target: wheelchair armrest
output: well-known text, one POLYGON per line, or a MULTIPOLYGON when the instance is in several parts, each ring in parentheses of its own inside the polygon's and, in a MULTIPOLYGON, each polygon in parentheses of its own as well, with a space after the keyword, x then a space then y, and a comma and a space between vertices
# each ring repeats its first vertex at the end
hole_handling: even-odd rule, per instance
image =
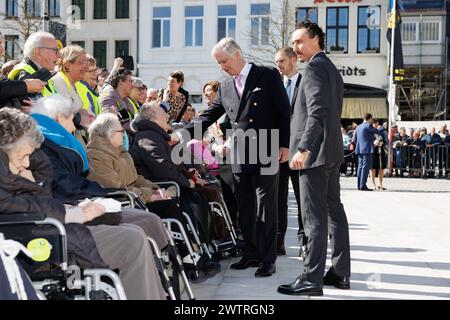
POLYGON ((124 188, 123 190, 111 192, 108 193, 107 196, 108 197, 115 199, 120 198, 125 199, 130 202, 130 207, 133 208, 135 207, 135 199, 139 197, 135 194, 136 193, 130 191, 126 191, 124 188))
POLYGON ((152 182, 153 183, 161 187, 170 186, 175 186, 176 190, 176 195, 175 195, 178 199, 181 195, 181 192, 180 187, 178 183, 172 180, 151 180, 152 182))
POLYGON ((8 214, 0 213, 0 223, 4 223, 23 222, 31 222, 42 221, 46 219, 47 218, 46 214, 40 213, 10 213, 8 214))

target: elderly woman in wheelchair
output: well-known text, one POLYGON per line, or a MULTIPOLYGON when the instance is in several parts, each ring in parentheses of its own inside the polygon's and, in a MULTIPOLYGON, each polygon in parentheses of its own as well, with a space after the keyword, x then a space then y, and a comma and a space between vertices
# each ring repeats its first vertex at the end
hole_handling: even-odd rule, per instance
MULTIPOLYGON (((67 249, 84 261, 89 261, 92 265, 120 270, 120 278, 128 299, 166 299, 166 294, 161 284, 146 233, 137 224, 148 225, 152 223, 139 221, 135 224, 125 223, 110 225, 102 224, 96 225, 95 220, 105 215, 105 207, 94 202, 83 207, 78 206, 75 201, 70 205, 62 199, 55 199, 52 193, 51 164, 47 156, 41 151, 35 151, 44 140, 42 135, 31 118, 17 110, 8 108, 0 109, 0 212, 5 214, 12 213, 44 213, 48 216, 54 218, 64 224, 67 230, 67 249)), ((68 107, 64 112, 54 112, 54 118, 59 119, 60 129, 65 125, 69 127, 73 116, 73 111, 68 107)), ((65 106, 71 106, 56 96, 54 102, 65 106)), ((160 241, 164 246, 164 231, 161 231, 160 241)), ((145 220, 144 215, 135 220, 145 220)))

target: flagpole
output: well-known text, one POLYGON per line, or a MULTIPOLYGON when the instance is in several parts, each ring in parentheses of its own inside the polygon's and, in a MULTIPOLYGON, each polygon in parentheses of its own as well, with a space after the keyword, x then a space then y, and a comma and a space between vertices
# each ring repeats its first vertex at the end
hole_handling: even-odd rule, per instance
POLYGON ((395 100, 396 86, 394 82, 394 66, 395 30, 397 22, 397 17, 396 6, 397 0, 393 0, 392 5, 391 12, 394 12, 393 17, 391 21, 391 32, 390 55, 390 69, 389 76, 390 74, 389 81, 389 96, 388 100, 389 108, 388 120, 389 136, 389 146, 388 151, 389 165, 389 169, 390 177, 392 174, 393 166, 392 143, 393 143, 391 135, 392 127, 394 121, 393 116, 395 105, 395 100))

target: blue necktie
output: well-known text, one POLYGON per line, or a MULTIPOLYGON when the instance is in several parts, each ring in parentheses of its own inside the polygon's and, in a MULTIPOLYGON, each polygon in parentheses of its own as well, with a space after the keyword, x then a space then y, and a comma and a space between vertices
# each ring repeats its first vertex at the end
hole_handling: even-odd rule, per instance
POLYGON ((291 89, 292 81, 293 80, 289 79, 285 81, 285 87, 289 100, 290 103, 292 103, 292 91, 291 89))

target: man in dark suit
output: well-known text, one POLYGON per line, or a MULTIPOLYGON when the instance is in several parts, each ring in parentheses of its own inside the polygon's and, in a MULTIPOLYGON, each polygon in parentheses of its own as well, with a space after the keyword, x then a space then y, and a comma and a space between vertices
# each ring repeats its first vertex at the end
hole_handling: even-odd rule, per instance
MULTIPOLYGON (((300 247, 299 256, 304 258, 307 241, 305 234, 301 217, 301 213, 299 189, 299 174, 298 170, 290 170, 288 161, 280 164, 279 186, 278 199, 278 226, 277 249, 277 255, 286 255, 284 243, 285 234, 287 229, 288 221, 288 185, 290 176, 293 185, 298 211, 298 223, 299 227, 298 231, 299 247, 300 247)), ((301 79, 301 75, 297 70, 297 55, 293 49, 289 47, 285 47, 278 50, 275 56, 275 63, 280 73, 283 77, 285 88, 291 105, 290 112, 292 118, 294 107, 301 79)))
POLYGON ((302 77, 291 124, 290 157, 290 168, 300 170, 300 201, 303 221, 308 241, 303 273, 292 283, 279 286, 278 292, 291 295, 323 295, 323 284, 345 289, 350 288, 350 253, 348 224, 345 212, 340 199, 339 168, 344 159, 343 154, 343 145, 340 129, 340 118, 343 100, 343 81, 337 69, 324 53, 324 33, 318 25, 309 21, 301 22, 292 35, 292 43, 300 61, 308 63, 302 77), (324 278, 327 250, 328 233, 330 233, 332 266, 324 278))
POLYGON ((368 188, 366 184, 369 172, 370 171, 373 158, 375 134, 378 133, 378 129, 375 129, 372 125, 372 115, 369 113, 367 113, 363 116, 364 122, 357 127, 355 131, 353 139, 355 146, 355 153, 358 157, 358 167, 357 172, 358 186, 358 190, 365 191, 373 191, 368 188))
MULTIPOLYGON (((232 38, 224 38, 214 47, 212 54, 224 72, 232 77, 222 81, 214 103, 202 115, 185 128, 192 135, 196 126, 202 125, 202 133, 226 112, 230 119, 232 127, 231 147, 227 156, 227 162, 231 162, 239 213, 239 221, 245 243, 242 260, 230 266, 234 269, 246 269, 250 267, 258 267, 255 276, 260 277, 271 276, 276 270, 275 264, 276 258, 278 180, 279 162, 284 162, 288 160, 289 130, 289 102, 280 75, 276 69, 263 67, 248 63, 244 59, 239 45, 232 38)), ((179 132, 172 136, 172 142, 184 141, 184 135, 179 132)), ((201 136, 195 138, 201 141, 201 136)))

